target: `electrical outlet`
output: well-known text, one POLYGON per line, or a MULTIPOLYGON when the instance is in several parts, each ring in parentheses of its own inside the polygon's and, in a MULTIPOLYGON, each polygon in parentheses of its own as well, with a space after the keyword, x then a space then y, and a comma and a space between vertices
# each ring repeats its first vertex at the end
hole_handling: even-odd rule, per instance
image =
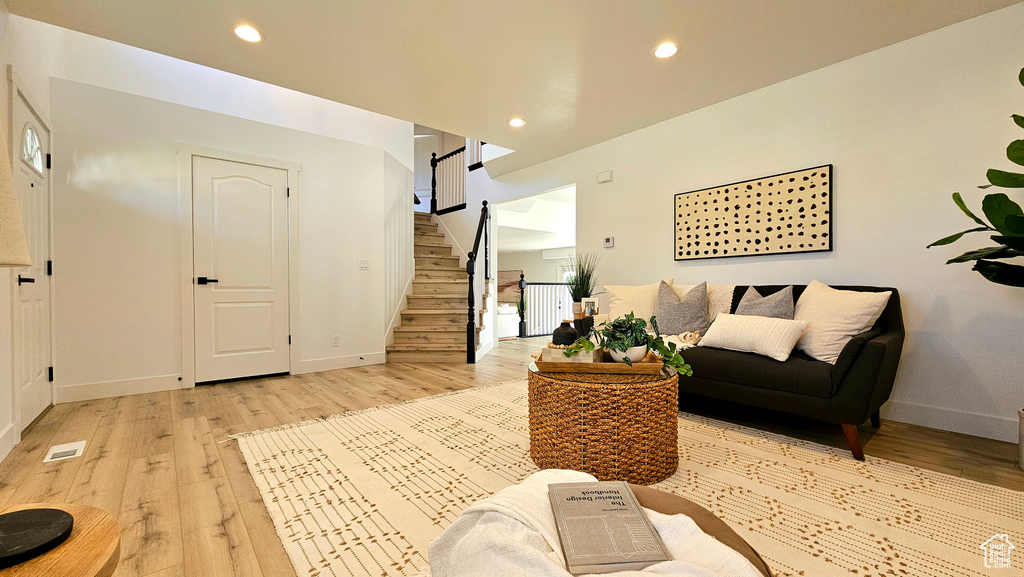
POLYGON ((340 336, 336 335, 332 337, 332 347, 340 347, 340 336))

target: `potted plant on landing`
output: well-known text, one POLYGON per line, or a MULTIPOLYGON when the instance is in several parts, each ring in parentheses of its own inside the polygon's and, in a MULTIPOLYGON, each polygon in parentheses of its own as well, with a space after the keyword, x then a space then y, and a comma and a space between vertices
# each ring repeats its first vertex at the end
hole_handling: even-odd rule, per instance
POLYGON ((582 300, 594 296, 597 280, 596 267, 600 258, 594 253, 577 253, 570 258, 568 267, 571 275, 565 280, 573 302, 573 311, 574 319, 582 319, 582 300))
MULTIPOLYGON (((953 200, 963 213, 979 226, 948 236, 932 243, 927 247, 946 245, 957 241, 966 234, 981 232, 989 235, 993 245, 970 251, 947 261, 947 264, 974 262, 973 269, 991 282, 1015 287, 1024 287, 1024 265, 1010 263, 1005 260, 1024 256, 1024 210, 1004 193, 987 194, 982 201, 982 211, 988 222, 977 216, 968 208, 959 193, 953 193, 953 200)), ((1024 189, 1024 174, 991 169, 986 174, 989 184, 979 188, 994 187, 1024 189)), ((1006 150, 1006 156, 1013 163, 1024 167, 1024 139, 1019 139, 1010 143, 1006 150)), ((1018 466, 1024 470, 1024 408, 1018 408, 1019 424, 1018 466)), ((1024 128, 1024 116, 1013 114, 1012 119, 1019 127, 1024 128)), ((1019 82, 1024 86, 1024 68, 1018 76, 1019 82)))

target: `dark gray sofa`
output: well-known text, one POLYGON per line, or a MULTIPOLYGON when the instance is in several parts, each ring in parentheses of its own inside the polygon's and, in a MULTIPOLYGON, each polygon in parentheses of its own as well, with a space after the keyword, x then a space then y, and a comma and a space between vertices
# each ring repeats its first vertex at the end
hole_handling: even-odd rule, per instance
MULTIPOLYGON (((879 408, 890 397, 899 364, 905 333, 898 291, 893 288, 857 286, 833 286, 838 289, 875 292, 892 291, 891 296, 880 318, 870 330, 855 337, 846 345, 835 365, 815 360, 795 350, 786 362, 781 362, 756 354, 700 347, 684 351, 683 356, 693 370, 693 376, 680 378, 680 392, 710 397, 817 419, 842 425, 848 443, 855 458, 863 461, 863 453, 856 427, 870 418, 874 427, 879 427, 879 408)), ((731 311, 735 311, 748 286, 736 286, 731 311)), ((785 286, 754 286, 762 296, 769 296, 785 286)), ((798 299, 807 285, 794 285, 794 299, 798 299)))

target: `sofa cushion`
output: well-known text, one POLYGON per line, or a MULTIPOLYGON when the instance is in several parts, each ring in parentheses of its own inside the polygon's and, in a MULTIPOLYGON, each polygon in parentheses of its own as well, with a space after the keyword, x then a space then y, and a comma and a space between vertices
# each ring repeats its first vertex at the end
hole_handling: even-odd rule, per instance
MULTIPOLYGON (((610 319, 615 319, 623 317, 632 311, 636 317, 647 320, 654 315, 660 283, 653 284, 636 286, 626 285, 605 285, 604 288, 608 295, 610 319)), ((670 285, 674 284, 674 278, 670 278, 663 281, 670 285)))
POLYGON ((767 296, 762 296, 755 287, 749 287, 738 304, 735 314, 757 316, 792 320, 794 316, 794 309, 793 286, 787 286, 782 290, 767 296))
MULTIPOLYGON (((709 323, 713 323, 719 313, 728 313, 732 312, 732 306, 736 285, 707 285, 708 315, 709 323)), ((674 285, 673 287, 680 298, 697 285, 674 285)))
MULTIPOLYGON (((704 379, 734 383, 755 387, 827 398, 832 396, 833 365, 812 359, 799 351, 794 351, 784 363, 756 354, 704 347, 697 347, 682 352, 683 356, 692 369, 694 374, 704 379)), ((735 399, 741 403, 743 399, 735 399)))
POLYGON ((670 284, 662 282, 659 288, 655 312, 658 328, 661 334, 672 335, 688 332, 696 332, 702 334, 709 328, 707 301, 707 283, 701 283, 680 297, 670 284))
POLYGON ((836 363, 844 347, 854 336, 864 332, 873 327, 885 308, 891 292, 869 292, 838 290, 818 281, 814 281, 806 287, 796 304, 794 319, 809 321, 809 327, 797 344, 797 348, 812 357, 832 364, 836 363))
POLYGON ((784 319, 745 315, 720 314, 698 345, 709 347, 760 354, 781 362, 785 362, 807 326, 807 322, 784 319))

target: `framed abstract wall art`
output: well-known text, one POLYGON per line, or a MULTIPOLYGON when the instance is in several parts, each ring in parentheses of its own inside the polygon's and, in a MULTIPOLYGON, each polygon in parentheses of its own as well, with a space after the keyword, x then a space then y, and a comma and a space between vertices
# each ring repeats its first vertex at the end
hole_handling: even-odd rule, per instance
POLYGON ((759 255, 832 251, 832 164, 812 168, 682 193, 675 194, 674 257, 675 261, 759 255))

